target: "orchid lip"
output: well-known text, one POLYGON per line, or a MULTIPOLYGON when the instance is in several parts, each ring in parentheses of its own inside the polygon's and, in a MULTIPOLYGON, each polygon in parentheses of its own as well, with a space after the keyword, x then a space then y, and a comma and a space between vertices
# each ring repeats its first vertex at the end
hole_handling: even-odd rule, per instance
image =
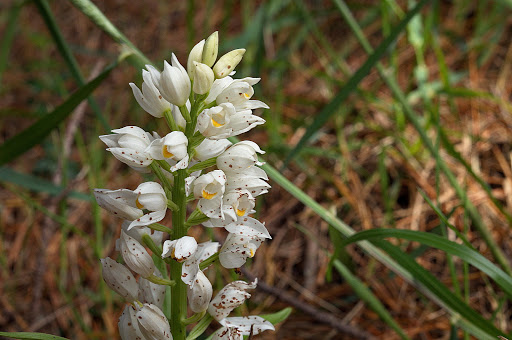
POLYGON ((172 154, 172 153, 168 151, 167 146, 164 145, 162 149, 162 153, 165 158, 170 158, 174 156, 174 154, 172 154))
POLYGON ((202 197, 209 200, 216 196, 217 195, 216 191, 215 193, 210 193, 205 190, 202 190, 202 197))

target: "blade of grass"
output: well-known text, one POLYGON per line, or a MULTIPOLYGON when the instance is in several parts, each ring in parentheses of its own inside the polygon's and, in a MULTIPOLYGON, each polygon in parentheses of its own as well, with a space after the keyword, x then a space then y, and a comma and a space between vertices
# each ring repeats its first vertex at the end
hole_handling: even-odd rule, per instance
MULTIPOLYGON (((490 249, 493 256, 500 265, 509 275, 512 274, 512 269, 507 259, 493 238, 489 230, 483 222, 481 217, 476 208, 469 200, 465 192, 458 182, 456 178, 447 165, 441 157, 438 150, 430 140, 420 122, 420 120, 408 103, 405 96, 394 78, 388 76, 380 63, 377 63, 377 69, 380 75, 389 87, 393 94, 403 107, 403 112, 412 124, 418 133, 423 143, 435 158, 438 165, 447 178, 453 188, 462 202, 466 211, 470 217, 475 227, 490 249)), ((354 32, 360 43, 367 52, 375 54, 373 50, 350 11, 344 2, 340 0, 334 0, 340 12, 354 32)))
POLYGON ((392 31, 390 35, 384 39, 384 40, 367 59, 363 65, 359 68, 338 93, 334 99, 322 109, 313 122, 307 129, 303 136, 289 154, 284 162, 283 168, 289 163, 309 140, 329 119, 343 102, 352 92, 356 90, 358 84, 388 51, 390 46, 394 43, 398 37, 404 30, 409 22, 430 0, 423 0, 416 5, 392 31))
POLYGON ((69 339, 58 336, 42 333, 20 332, 0 332, 0 335, 3 336, 10 338, 23 339, 46 340, 69 340, 69 339))
POLYGON ((0 166, 13 160, 21 155, 40 142, 55 128, 74 110, 76 106, 91 94, 103 81, 118 64, 117 62, 109 66, 98 76, 85 85, 81 87, 68 98, 64 103, 59 106, 52 112, 46 115, 41 118, 28 128, 5 142, 0 148, 0 166))
POLYGON ((152 63, 125 35, 121 33, 97 7, 91 0, 70 0, 71 3, 84 14, 101 29, 117 42, 128 47, 132 51, 133 57, 126 60, 139 69, 143 69, 146 64, 152 65, 152 63))
POLYGON ((486 258, 471 248, 448 240, 441 236, 434 234, 419 231, 396 229, 373 229, 363 231, 351 236, 343 241, 343 246, 362 240, 369 240, 386 238, 391 237, 415 241, 444 251, 445 252, 458 257, 486 274, 491 278, 512 298, 512 278, 486 258))
POLYGON ((21 9, 27 1, 18 1, 11 5, 8 15, 8 19, 7 24, 0 43, 0 85, 1 83, 2 76, 7 66, 8 59, 11 45, 17 29, 18 19, 21 9))
MULTIPOLYGON (((56 22, 56 21, 46 0, 35 0, 34 2, 45 22, 56 44, 59 51, 67 65, 72 75, 81 87, 87 82, 81 73, 80 68, 69 47, 62 35, 56 22)), ((98 119, 106 130, 110 131, 111 129, 94 98, 88 98, 89 104, 98 119)))

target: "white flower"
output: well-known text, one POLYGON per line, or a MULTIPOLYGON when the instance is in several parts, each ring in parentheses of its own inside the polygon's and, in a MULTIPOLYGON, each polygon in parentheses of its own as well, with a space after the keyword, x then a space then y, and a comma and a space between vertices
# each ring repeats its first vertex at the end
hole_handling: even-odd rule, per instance
POLYGON ((223 153, 228 147, 232 145, 230 141, 226 139, 220 139, 216 140, 210 139, 205 139, 195 148, 195 152, 193 158, 199 161, 204 161, 211 158, 216 157, 223 153))
POLYGON ((234 80, 225 88, 217 95, 216 100, 217 104, 226 103, 232 103, 237 111, 250 110, 259 108, 263 108, 268 109, 268 105, 258 100, 251 100, 254 93, 253 85, 257 84, 260 80, 260 78, 250 78, 248 77, 246 78, 234 80))
POLYGON ((140 331, 139 326, 136 320, 136 311, 132 305, 126 305, 121 316, 120 316, 118 324, 119 332, 120 336, 122 340, 142 340, 142 334, 140 331))
POLYGON ((256 165, 260 165, 264 164, 258 161, 258 154, 264 154, 264 153, 257 144, 251 141, 242 141, 233 145, 229 148, 217 158, 217 167, 222 170, 227 174, 234 171, 241 171, 256 165))
POLYGON ((212 340, 219 340, 223 339, 228 340, 242 340, 244 335, 256 335, 266 330, 275 330, 274 326, 268 321, 259 316, 248 316, 246 317, 230 317, 220 320, 220 324, 225 327, 218 330, 213 336, 212 340))
POLYGON ((111 152, 117 159, 138 171, 145 171, 145 168, 151 164, 153 160, 149 154, 144 151, 154 139, 151 135, 140 128, 136 126, 128 126, 123 128, 112 130, 115 134, 107 135, 103 135, 99 137, 108 147, 107 151, 111 152))
POLYGON ((222 290, 218 292, 214 299, 209 304, 208 311, 211 316, 218 321, 226 318, 233 309, 241 305, 241 304, 252 295, 245 290, 256 288, 257 282, 256 278, 255 281, 251 283, 247 283, 243 281, 234 281, 225 286, 222 290))
POLYGON ((220 170, 214 170, 197 178, 193 183, 194 187, 193 191, 196 198, 199 198, 198 207, 206 216, 216 218, 222 218, 222 197, 225 191, 226 175, 220 170))
POLYGON ((109 287, 128 301, 132 302, 137 300, 138 290, 137 282, 131 272, 124 266, 108 257, 101 260, 103 278, 109 287))
POLYGON ((255 212, 253 209, 255 205, 255 200, 250 193, 246 190, 238 190, 225 193, 223 197, 223 209, 224 219, 211 219, 203 223, 204 226, 209 227, 224 227, 236 221, 240 217, 246 216, 250 214, 255 212))
POLYGON ((182 268, 182 281, 189 286, 192 287, 194 286, 196 277, 200 270, 199 264, 217 252, 219 247, 219 242, 211 242, 209 241, 198 244, 197 250, 193 256, 183 263, 182 268))
POLYGON ((229 233, 219 253, 219 259, 222 266, 226 268, 239 268, 246 262, 247 258, 254 256, 257 249, 266 238, 270 239, 271 237, 264 225, 256 219, 249 217, 243 217, 225 227, 229 233))
POLYGON ((138 186, 136 190, 132 191, 127 189, 112 190, 102 189, 95 189, 94 193, 97 201, 100 206, 111 213, 126 220, 132 221, 128 227, 129 230, 136 226, 146 226, 161 221, 165 216, 167 208, 167 200, 165 192, 159 183, 153 182, 145 182, 138 186), (148 209, 150 212, 146 214, 141 209, 148 209))
MULTIPOLYGON (((139 289, 138 298, 140 302, 145 303, 153 304, 162 309, 164 302, 165 295, 167 286, 153 283, 146 279, 142 277, 138 281, 139 289)), ((159 270, 155 268, 154 275, 162 279, 162 275, 159 270)))
POLYGON ((208 308, 213 292, 212 286, 210 282, 206 276, 202 271, 199 271, 196 276, 193 286, 188 286, 187 295, 190 309, 195 313, 199 313, 206 310, 208 308))
POLYGON ((226 187, 226 191, 236 191, 245 190, 249 191, 252 196, 256 197, 262 194, 267 193, 269 188, 272 187, 265 181, 269 179, 268 178, 264 170, 257 167, 251 167, 251 168, 238 172, 230 172, 227 178, 226 187))
POLYGON ((214 74, 211 68, 207 65, 198 62, 194 62, 194 69, 195 67, 194 75, 193 92, 199 94, 204 94, 208 93, 214 81, 214 74))
POLYGON ((218 31, 216 31, 213 33, 207 38, 203 48, 201 62, 211 67, 213 66, 216 60, 218 53, 218 31))
POLYGON ((181 238, 176 240, 168 240, 164 242, 163 249, 162 258, 171 257, 178 262, 184 262, 196 252, 198 246, 195 238, 189 236, 185 236, 181 238))
POLYGON ((155 266, 153 261, 151 257, 143 246, 135 239, 126 234, 123 230, 121 236, 119 240, 120 246, 120 251, 122 255, 124 261, 130 269, 137 273, 143 277, 146 278, 152 275, 155 270, 155 266))
POLYGON ((195 66, 194 63, 197 62, 202 62, 202 58, 203 50, 205 44, 205 40, 203 39, 193 47, 189 54, 189 55, 187 63, 187 69, 190 79, 194 79, 195 70, 195 66))
POLYGON ((180 131, 172 131, 164 137, 159 139, 155 139, 148 147, 145 151, 150 154, 153 159, 162 160, 171 159, 176 161, 180 161, 187 156, 187 152, 188 140, 184 133, 180 131))
POLYGON ((223 78, 229 75, 239 63, 243 57, 246 50, 244 49, 237 49, 229 52, 222 56, 213 67, 213 71, 215 74, 216 78, 223 78))
POLYGON ((190 79, 187 72, 179 62, 173 52, 171 59, 172 67, 166 60, 164 63, 164 70, 161 74, 159 84, 157 85, 163 97, 172 104, 179 106, 185 105, 190 95, 191 85, 190 79))
POLYGON ((200 113, 197 119, 197 128, 203 136, 212 139, 217 139, 226 138, 238 135, 248 131, 254 127, 265 122, 263 118, 252 114, 251 110, 245 110, 237 112, 235 107, 230 103, 223 103, 219 105, 205 110, 200 113))
POLYGON ((156 245, 162 245, 163 232, 154 230, 147 227, 143 227, 133 228, 128 231, 129 224, 130 226, 131 221, 124 221, 121 226, 122 230, 128 235, 134 238, 140 243, 142 243, 142 237, 145 233, 151 238, 156 245))
POLYGON ((144 304, 142 308, 136 313, 136 317, 138 325, 143 336, 148 340, 166 340, 164 339, 172 340, 173 338, 170 330, 170 326, 168 320, 160 309, 156 306, 152 304, 144 304))
POLYGON ((154 83, 153 78, 150 72, 143 70, 142 73, 143 81, 142 86, 142 91, 133 83, 129 83, 135 97, 140 106, 147 112, 153 116, 157 118, 163 117, 164 112, 171 109, 171 104, 166 100, 162 96, 154 83))

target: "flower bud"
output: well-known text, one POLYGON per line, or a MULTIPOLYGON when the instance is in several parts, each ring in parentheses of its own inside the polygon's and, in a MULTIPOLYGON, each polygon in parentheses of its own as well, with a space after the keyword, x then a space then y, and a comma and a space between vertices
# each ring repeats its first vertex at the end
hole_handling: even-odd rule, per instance
POLYGON ((148 147, 146 150, 154 159, 161 160, 171 159, 177 161, 182 160, 187 154, 188 139, 182 131, 172 131, 164 137, 159 139, 155 139, 148 147))
POLYGON ((185 261, 195 253, 197 249, 197 242, 194 237, 185 236, 181 238, 176 240, 168 240, 164 242, 162 258, 171 257, 180 263, 185 261))
POLYGON ((164 63, 164 70, 161 75, 159 86, 160 93, 167 101, 175 105, 180 106, 185 105, 190 95, 191 85, 190 79, 187 73, 174 54, 172 54, 172 67, 166 60, 164 63))
POLYGON ((195 69, 194 62, 202 62, 202 60, 203 48, 205 44, 205 40, 203 39, 193 47, 189 54, 189 55, 187 63, 187 71, 189 76, 192 81, 194 78, 195 69))
POLYGON ((119 332, 120 336, 122 340, 138 340, 142 339, 142 335, 139 328, 138 324, 136 320, 136 311, 133 306, 127 305, 123 311, 122 315, 120 316, 118 324, 119 332))
POLYGON ((217 62, 213 68, 214 73, 216 78, 220 79, 225 77, 229 75, 240 62, 246 50, 244 49, 238 49, 229 52, 222 56, 217 62))
POLYGON ((195 72, 194 76, 193 91, 198 94, 204 94, 208 93, 214 81, 214 74, 211 68, 207 65, 198 62, 194 62, 195 72))
POLYGON ((139 274, 145 278, 151 276, 155 270, 155 266, 153 261, 151 257, 143 246, 135 239, 126 234, 124 231, 122 231, 120 241, 120 249, 123 259, 130 269, 139 274))
POLYGON ((134 277, 130 271, 124 266, 108 257, 104 259, 101 259, 102 267, 103 278, 109 287, 128 301, 131 302, 137 299, 138 292, 138 288, 137 283, 134 277))
POLYGON ((198 271, 193 285, 188 287, 187 295, 189 303, 190 308, 193 312, 198 313, 205 311, 208 307, 213 293, 212 286, 210 282, 206 276, 202 271, 198 271))
POLYGON ((258 153, 263 154, 264 153, 257 144, 251 141, 243 141, 233 145, 218 157, 216 162, 218 168, 226 172, 238 171, 242 171, 247 169, 255 165, 260 165, 264 164, 258 161, 258 153))
POLYGON ((172 340, 169 322, 161 310, 156 306, 152 304, 145 304, 136 314, 137 322, 144 339, 151 340, 163 340, 167 339, 172 340))
POLYGON ((216 31, 213 33, 207 38, 202 51, 202 58, 201 63, 208 65, 206 66, 212 67, 214 64, 216 60, 218 53, 218 31, 216 31))

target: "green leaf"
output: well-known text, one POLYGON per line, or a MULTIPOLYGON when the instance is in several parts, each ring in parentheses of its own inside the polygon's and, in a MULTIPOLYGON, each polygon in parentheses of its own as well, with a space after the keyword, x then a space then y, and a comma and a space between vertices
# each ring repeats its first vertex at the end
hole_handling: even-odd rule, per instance
POLYGON ((380 301, 365 284, 361 281, 354 275, 351 272, 342 262, 338 260, 333 261, 334 266, 340 274, 354 290, 359 297, 368 304, 368 306, 376 312, 382 320, 388 324, 392 329, 396 331, 399 336, 403 339, 409 339, 403 330, 395 321, 389 313, 384 305, 380 301))
POLYGON ((81 87, 75 92, 62 104, 52 112, 47 114, 41 118, 31 126, 5 142, 0 148, 0 166, 13 160, 40 142, 55 128, 86 98, 96 89, 109 74, 111 70, 117 66, 117 62, 106 68, 102 73, 85 85, 81 87))
POLYGON ((359 68, 338 93, 334 99, 326 106, 322 110, 315 118, 313 122, 307 129, 304 135, 288 155, 284 163, 285 167, 305 145, 309 140, 328 120, 338 109, 343 102, 352 92, 356 90, 359 83, 370 71, 388 51, 389 47, 394 44, 399 35, 403 32, 410 20, 420 11, 423 6, 427 4, 428 0, 423 0, 410 11, 407 14, 404 18, 392 31, 389 35, 375 50, 367 59, 363 65, 359 68))
POLYGON ((394 237, 418 242, 444 251, 452 255, 457 256, 466 262, 472 265, 488 275, 492 279, 512 298, 512 278, 499 268, 483 256, 474 250, 464 245, 459 244, 446 239, 438 235, 424 232, 408 230, 388 229, 374 229, 360 232, 350 237, 343 241, 344 245, 363 240, 380 239, 388 237, 394 237))
POLYGON ((281 310, 281 311, 270 314, 260 315, 261 317, 275 325, 286 320, 292 312, 294 310, 290 307, 288 307, 281 310))
MULTIPOLYGON (((34 176, 17 172, 5 166, 0 167, 0 182, 9 182, 30 190, 38 192, 43 192, 48 193, 54 195, 58 195, 66 189, 63 187, 57 186, 51 182, 34 176)), ((84 193, 72 191, 67 196, 86 201, 91 201, 91 195, 84 193)))
POLYGON ((53 335, 42 333, 20 332, 0 332, 0 335, 3 336, 11 338, 22 339, 47 340, 69 340, 69 339, 53 335))

